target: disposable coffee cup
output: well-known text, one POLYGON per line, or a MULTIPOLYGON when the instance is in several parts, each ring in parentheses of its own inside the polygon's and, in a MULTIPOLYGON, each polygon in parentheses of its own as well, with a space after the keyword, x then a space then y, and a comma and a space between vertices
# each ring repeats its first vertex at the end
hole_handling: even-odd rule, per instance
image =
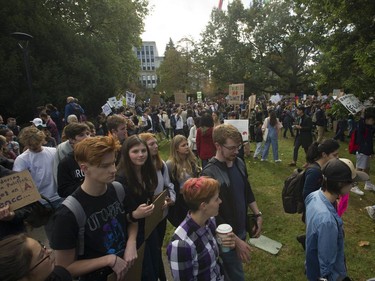
POLYGON ((222 246, 222 240, 220 239, 224 239, 227 235, 233 231, 232 227, 228 224, 221 224, 216 228, 217 238, 218 244, 220 244, 221 250, 223 252, 229 252, 231 249, 228 247, 226 247, 222 246))

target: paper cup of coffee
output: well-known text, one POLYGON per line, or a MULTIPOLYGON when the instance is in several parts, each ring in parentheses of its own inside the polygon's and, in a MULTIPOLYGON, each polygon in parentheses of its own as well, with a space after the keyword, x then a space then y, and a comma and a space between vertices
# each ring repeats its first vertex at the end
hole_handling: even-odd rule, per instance
POLYGON ((218 244, 220 244, 222 252, 229 252, 230 250, 230 248, 222 246, 222 241, 221 239, 225 238, 227 235, 233 231, 232 227, 228 224, 221 224, 216 228, 217 238, 218 244))

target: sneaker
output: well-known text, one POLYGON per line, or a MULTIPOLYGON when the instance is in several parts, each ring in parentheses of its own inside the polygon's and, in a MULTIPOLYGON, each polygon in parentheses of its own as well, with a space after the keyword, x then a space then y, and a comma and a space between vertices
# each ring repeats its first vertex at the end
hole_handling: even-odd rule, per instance
POLYGON ((275 163, 283 162, 282 161, 281 159, 277 159, 276 161, 275 159, 275 163))
POLYGON ((364 190, 375 191, 375 185, 370 182, 366 182, 364 188, 364 190))
POLYGON ((367 210, 368 214, 370 217, 371 218, 375 220, 375 210, 373 206, 368 206, 364 208, 367 210))
POLYGON ((358 195, 364 195, 364 192, 360 190, 358 186, 354 186, 351 188, 351 192, 352 192, 358 195))
POLYGON ((263 157, 261 160, 262 162, 267 161, 267 159, 263 159, 263 157))
POLYGON ((258 160, 258 157, 256 156, 252 157, 255 159, 253 160, 258 160))

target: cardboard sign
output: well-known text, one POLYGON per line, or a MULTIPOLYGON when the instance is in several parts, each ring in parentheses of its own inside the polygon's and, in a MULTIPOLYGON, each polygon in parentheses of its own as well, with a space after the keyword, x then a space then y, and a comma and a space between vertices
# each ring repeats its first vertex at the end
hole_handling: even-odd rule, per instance
POLYGON ((231 104, 242 104, 244 101, 244 84, 232 84, 228 86, 230 87, 229 88, 228 103, 231 104))
POLYGON ((241 134, 242 136, 243 141, 248 141, 249 138, 248 127, 249 120, 247 119, 245 120, 224 120, 224 124, 230 124, 237 128, 241 134))
POLYGON ((256 96, 257 95, 253 94, 249 97, 249 109, 254 109, 256 105, 256 96))
POLYGON ((164 211, 162 208, 163 204, 164 206, 166 196, 167 194, 167 190, 164 190, 164 191, 160 193, 154 201, 153 203, 154 205, 154 210, 153 212, 150 216, 145 218, 145 238, 146 240, 151 233, 153 231, 163 218, 164 211))
POLYGON ((32 179, 30 172, 27 170, 21 172, 15 173, 0 179, 0 209, 10 204, 12 211, 23 207, 37 201, 41 199, 41 197, 32 179))
POLYGON ((160 102, 160 95, 156 94, 155 94, 151 95, 151 96, 149 104, 152 106, 159 106, 160 102))
POLYGON ((187 94, 185 93, 175 93, 174 96, 175 100, 175 104, 186 104, 187 100, 187 94))
POLYGON ((345 107, 350 113, 355 114, 361 111, 364 107, 364 105, 359 101, 357 97, 352 94, 347 94, 349 95, 344 95, 338 98, 338 99, 345 107))

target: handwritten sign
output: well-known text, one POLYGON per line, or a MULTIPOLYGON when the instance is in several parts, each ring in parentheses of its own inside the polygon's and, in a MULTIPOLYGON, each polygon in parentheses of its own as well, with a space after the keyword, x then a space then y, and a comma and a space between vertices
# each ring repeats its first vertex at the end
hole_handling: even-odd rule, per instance
POLYGON ((150 103, 148 103, 152 106, 159 106, 160 102, 160 95, 156 94, 153 94, 152 96, 151 94, 150 103))
POLYGON ((338 99, 345 107, 350 113, 355 114, 361 111, 364 107, 364 105, 359 101, 357 97, 352 94, 347 94, 349 95, 344 95, 338 98, 338 99))
POLYGON ((185 93, 175 93, 174 96, 175 100, 175 104, 186 104, 187 100, 187 94, 185 93))
POLYGON ((0 208, 10 205, 13 211, 23 207, 37 201, 41 199, 41 197, 33 181, 29 171, 26 170, 21 172, 15 173, 0 179, 0 208))
POLYGON ((256 96, 257 95, 253 94, 249 97, 249 109, 254 109, 256 105, 256 96))
POLYGON ((230 84, 229 87, 228 103, 231 104, 242 104, 244 101, 244 84, 230 84))
POLYGON ((243 141, 248 141, 249 138, 248 133, 248 126, 249 120, 247 119, 245 120, 224 120, 224 124, 230 124, 237 128, 241 134, 242 136, 243 141))

